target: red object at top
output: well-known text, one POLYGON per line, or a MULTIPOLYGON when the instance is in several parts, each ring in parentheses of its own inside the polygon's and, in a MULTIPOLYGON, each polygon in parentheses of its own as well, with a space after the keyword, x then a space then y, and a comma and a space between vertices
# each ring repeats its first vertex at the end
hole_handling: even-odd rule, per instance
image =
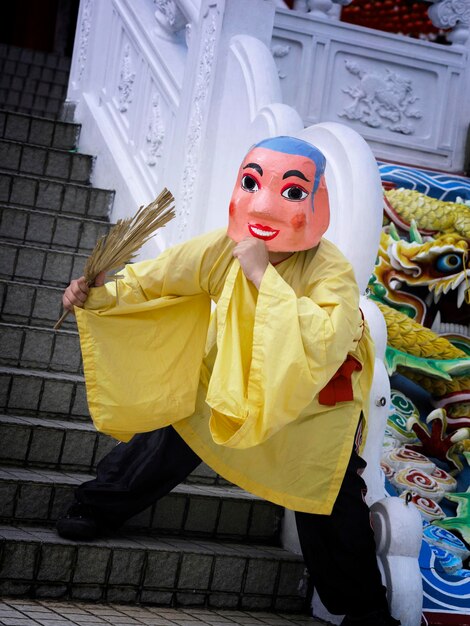
POLYGON ((343 7, 341 14, 341 21, 393 33, 406 35, 416 38, 425 38, 433 41, 443 33, 433 25, 427 13, 429 5, 425 2, 405 0, 381 0, 381 2, 372 2, 368 0, 354 0, 353 4, 343 7))

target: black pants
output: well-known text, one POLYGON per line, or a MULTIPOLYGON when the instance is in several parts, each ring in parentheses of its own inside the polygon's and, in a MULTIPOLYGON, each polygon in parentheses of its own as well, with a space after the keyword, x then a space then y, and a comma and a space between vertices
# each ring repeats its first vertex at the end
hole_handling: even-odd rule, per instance
MULTIPOLYGON (((367 488, 359 473, 367 464, 353 451, 343 482, 331 515, 321 515, 296 512, 296 521, 303 556, 314 586, 327 609, 334 614, 360 615, 375 610, 388 610, 385 592, 377 565, 373 532, 370 525, 369 510, 363 498, 367 488)), ((201 463, 200 459, 171 426, 153 432, 137 435, 127 444, 118 444, 97 466, 97 478, 79 486, 76 491, 77 501, 91 508, 97 520, 109 527, 115 528, 168 493, 201 463)))

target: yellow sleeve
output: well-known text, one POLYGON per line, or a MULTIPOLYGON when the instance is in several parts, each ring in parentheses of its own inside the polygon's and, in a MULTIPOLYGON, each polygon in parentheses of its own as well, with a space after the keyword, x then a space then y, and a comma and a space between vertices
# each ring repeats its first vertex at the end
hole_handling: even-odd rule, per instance
POLYGON ((218 287, 211 278, 216 272, 219 260, 227 255, 227 250, 234 246, 226 236, 224 228, 195 238, 166 250, 156 258, 127 265, 119 274, 123 278, 106 283, 103 287, 92 288, 84 308, 106 313, 117 306, 124 307, 133 305, 137 305, 163 297, 200 295, 202 293, 209 294, 218 287))
POLYGON ((85 309, 76 309, 83 360, 88 403, 91 415, 97 429, 122 440, 129 440, 135 433, 148 431, 168 425, 193 413, 207 333, 210 310, 210 289, 209 280, 212 268, 225 245, 224 236, 219 233, 201 237, 166 251, 156 259, 127 266, 123 272, 124 278, 118 282, 119 305, 116 301, 116 286, 112 283, 92 290, 85 309))
POLYGON ((297 418, 338 370, 348 353, 355 350, 362 333, 362 318, 358 305, 359 293, 352 270, 346 263, 331 271, 326 276, 315 281, 306 295, 299 297, 270 264, 267 269, 257 294, 237 264, 233 266, 217 308, 218 320, 218 351, 208 391, 207 402, 212 410, 209 428, 216 443, 235 448, 245 448, 257 445, 297 418))

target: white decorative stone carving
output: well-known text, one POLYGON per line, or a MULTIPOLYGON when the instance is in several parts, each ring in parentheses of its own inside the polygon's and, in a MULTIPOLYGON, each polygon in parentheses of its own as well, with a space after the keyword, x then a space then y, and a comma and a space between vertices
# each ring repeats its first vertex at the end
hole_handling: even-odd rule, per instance
POLYGON ((188 225, 191 207, 191 203, 196 185, 196 176, 198 169, 198 163, 201 156, 203 133, 203 125, 206 112, 209 105, 209 89, 215 58, 215 51, 217 35, 217 3, 215 2, 208 6, 208 12, 203 17, 202 32, 200 36, 202 45, 197 71, 193 101, 186 140, 186 155, 182 177, 182 192, 178 228, 178 239, 184 239, 188 225))
POLYGON ((306 4, 311 15, 318 17, 326 17, 330 18, 338 14, 335 9, 332 13, 332 9, 334 9, 334 5, 338 5, 345 6, 350 4, 354 0, 308 0, 306 4))
POLYGON ((77 65, 78 69, 77 76, 77 82, 81 82, 87 62, 88 49, 91 26, 92 18, 92 0, 85 0, 83 11, 80 24, 79 39, 78 56, 77 65))
POLYGON ((454 28, 459 22, 468 25, 470 22, 470 4, 469 0, 440 0, 431 6, 428 10, 428 15, 435 26, 439 28, 454 28))
POLYGON ((310 14, 316 17, 328 17, 327 15, 333 6, 333 0, 308 0, 308 6, 310 14))
POLYGON ((470 16, 470 0, 439 0, 432 5, 428 10, 428 14, 432 22, 436 27, 446 29, 452 28, 454 29, 446 38, 456 45, 461 45, 465 44, 469 36, 470 16))
POLYGON ((130 44, 125 44, 123 55, 121 62, 120 79, 118 86, 119 96, 119 110, 122 114, 127 111, 132 100, 133 92, 133 86, 135 78, 135 73, 133 70, 130 48, 130 44))
POLYGON ((166 30, 172 33, 176 33, 185 28, 188 20, 186 18, 184 14, 176 4, 175 0, 154 0, 157 10, 155 16, 160 25, 166 30))
POLYGON ((147 164, 150 166, 154 166, 157 162, 157 158, 162 157, 162 147, 165 135, 165 127, 164 127, 159 94, 155 93, 152 100, 152 104, 150 112, 150 118, 148 126, 148 132, 146 138, 148 144, 147 159, 147 164))
MULTIPOLYGON (((271 47, 271 51, 274 59, 286 57, 289 53, 292 47, 289 45, 276 44, 271 47)), ((278 68, 278 75, 281 80, 287 77, 287 74, 282 71, 282 70, 278 68)))
POLYGON ((293 6, 293 10, 301 12, 308 12, 308 0, 294 0, 293 6))
POLYGON ((373 128, 386 128, 393 132, 409 135, 415 131, 415 125, 409 120, 422 118, 422 111, 412 106, 419 98, 413 94, 413 85, 411 80, 386 68, 384 74, 363 69, 356 62, 346 60, 345 64, 348 71, 360 81, 341 90, 354 100, 340 112, 339 116, 352 120, 357 120, 373 128))

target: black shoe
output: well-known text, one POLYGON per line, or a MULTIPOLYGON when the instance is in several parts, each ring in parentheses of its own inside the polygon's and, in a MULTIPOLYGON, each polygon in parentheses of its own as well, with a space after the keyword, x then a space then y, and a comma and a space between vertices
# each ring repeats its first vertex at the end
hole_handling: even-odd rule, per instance
POLYGON ((99 524, 93 514, 92 510, 87 506, 80 503, 74 503, 68 510, 65 516, 61 517, 57 522, 56 526, 58 534, 64 538, 74 540, 87 540, 96 538, 101 534, 103 529, 99 524))
POLYGON ((346 616, 342 621, 340 626, 400 626, 401 622, 393 618, 388 612, 382 611, 375 611, 359 617, 352 617, 346 616))

